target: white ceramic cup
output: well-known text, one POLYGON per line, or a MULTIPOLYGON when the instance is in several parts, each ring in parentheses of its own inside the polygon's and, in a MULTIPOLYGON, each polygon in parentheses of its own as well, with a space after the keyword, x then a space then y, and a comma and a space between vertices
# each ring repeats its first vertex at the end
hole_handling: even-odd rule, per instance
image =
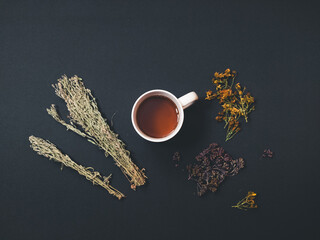
POLYGON ((190 106, 196 101, 198 100, 198 96, 195 92, 191 92, 179 98, 178 98, 171 93, 167 91, 158 89, 155 89, 147 92, 141 95, 136 101, 133 106, 132 111, 131 117, 133 126, 137 133, 143 138, 149 141, 154 142, 163 142, 168 140, 172 138, 178 133, 181 128, 183 124, 184 118, 184 109, 185 109, 190 106), (164 137, 160 138, 151 137, 147 135, 141 130, 140 129, 138 125, 136 116, 137 112, 137 110, 142 102, 146 99, 153 96, 163 96, 169 98, 176 106, 178 113, 179 118, 178 119, 178 123, 175 129, 168 135, 164 137))

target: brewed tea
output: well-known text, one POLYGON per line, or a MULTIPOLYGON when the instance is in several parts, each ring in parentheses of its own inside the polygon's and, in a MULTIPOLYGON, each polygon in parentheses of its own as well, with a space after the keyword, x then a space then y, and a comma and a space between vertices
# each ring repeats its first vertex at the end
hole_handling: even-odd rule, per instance
POLYGON ((137 110, 137 116, 136 114, 137 123, 142 132, 151 137, 158 138, 162 138, 168 136, 177 126, 179 119, 178 110, 174 102, 168 98, 163 96, 151 96, 143 101, 140 105, 137 110))

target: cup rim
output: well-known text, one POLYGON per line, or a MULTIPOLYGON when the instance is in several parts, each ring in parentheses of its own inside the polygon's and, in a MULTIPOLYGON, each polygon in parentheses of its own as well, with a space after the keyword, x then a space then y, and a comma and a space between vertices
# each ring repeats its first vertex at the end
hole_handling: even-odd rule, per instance
MULTIPOLYGON (((165 90, 159 89, 154 89, 146 92, 139 96, 139 97, 135 102, 132 108, 131 114, 131 118, 132 124, 136 132, 143 138, 151 142, 164 142, 169 140, 175 136, 180 130, 183 124, 184 120, 184 111, 180 102, 177 97, 170 92, 165 90), (179 112, 179 119, 178 123, 176 127, 170 134, 166 136, 161 138, 157 138, 149 136, 142 132, 138 126, 136 122, 136 111, 135 111, 138 107, 138 105, 141 101, 142 98, 149 94, 154 93, 154 92, 165 93, 164 97, 165 96, 170 96, 169 99, 173 101, 177 108, 179 112)), ((149 97, 154 96, 158 94, 156 94, 152 95, 149 97)))

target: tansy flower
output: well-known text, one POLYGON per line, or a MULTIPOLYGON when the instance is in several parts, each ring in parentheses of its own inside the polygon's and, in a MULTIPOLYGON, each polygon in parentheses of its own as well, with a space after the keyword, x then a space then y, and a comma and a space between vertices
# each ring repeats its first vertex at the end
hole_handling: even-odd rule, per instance
POLYGON ((214 98, 216 95, 217 94, 212 94, 212 91, 210 90, 206 92, 206 98, 204 99, 209 100, 210 100, 214 98))
POLYGON ((236 115, 239 113, 239 109, 238 109, 234 107, 231 109, 231 114, 236 115))
POLYGON ((222 116, 216 116, 216 118, 214 118, 218 121, 222 121, 222 116))

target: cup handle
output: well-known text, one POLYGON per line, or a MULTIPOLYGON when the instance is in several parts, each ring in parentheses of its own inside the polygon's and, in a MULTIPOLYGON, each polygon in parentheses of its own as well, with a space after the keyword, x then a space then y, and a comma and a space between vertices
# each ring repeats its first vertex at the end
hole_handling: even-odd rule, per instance
POLYGON ((185 109, 192 105, 194 102, 198 100, 198 95, 194 92, 190 92, 186 94, 178 99, 180 103, 181 104, 183 109, 185 109))

